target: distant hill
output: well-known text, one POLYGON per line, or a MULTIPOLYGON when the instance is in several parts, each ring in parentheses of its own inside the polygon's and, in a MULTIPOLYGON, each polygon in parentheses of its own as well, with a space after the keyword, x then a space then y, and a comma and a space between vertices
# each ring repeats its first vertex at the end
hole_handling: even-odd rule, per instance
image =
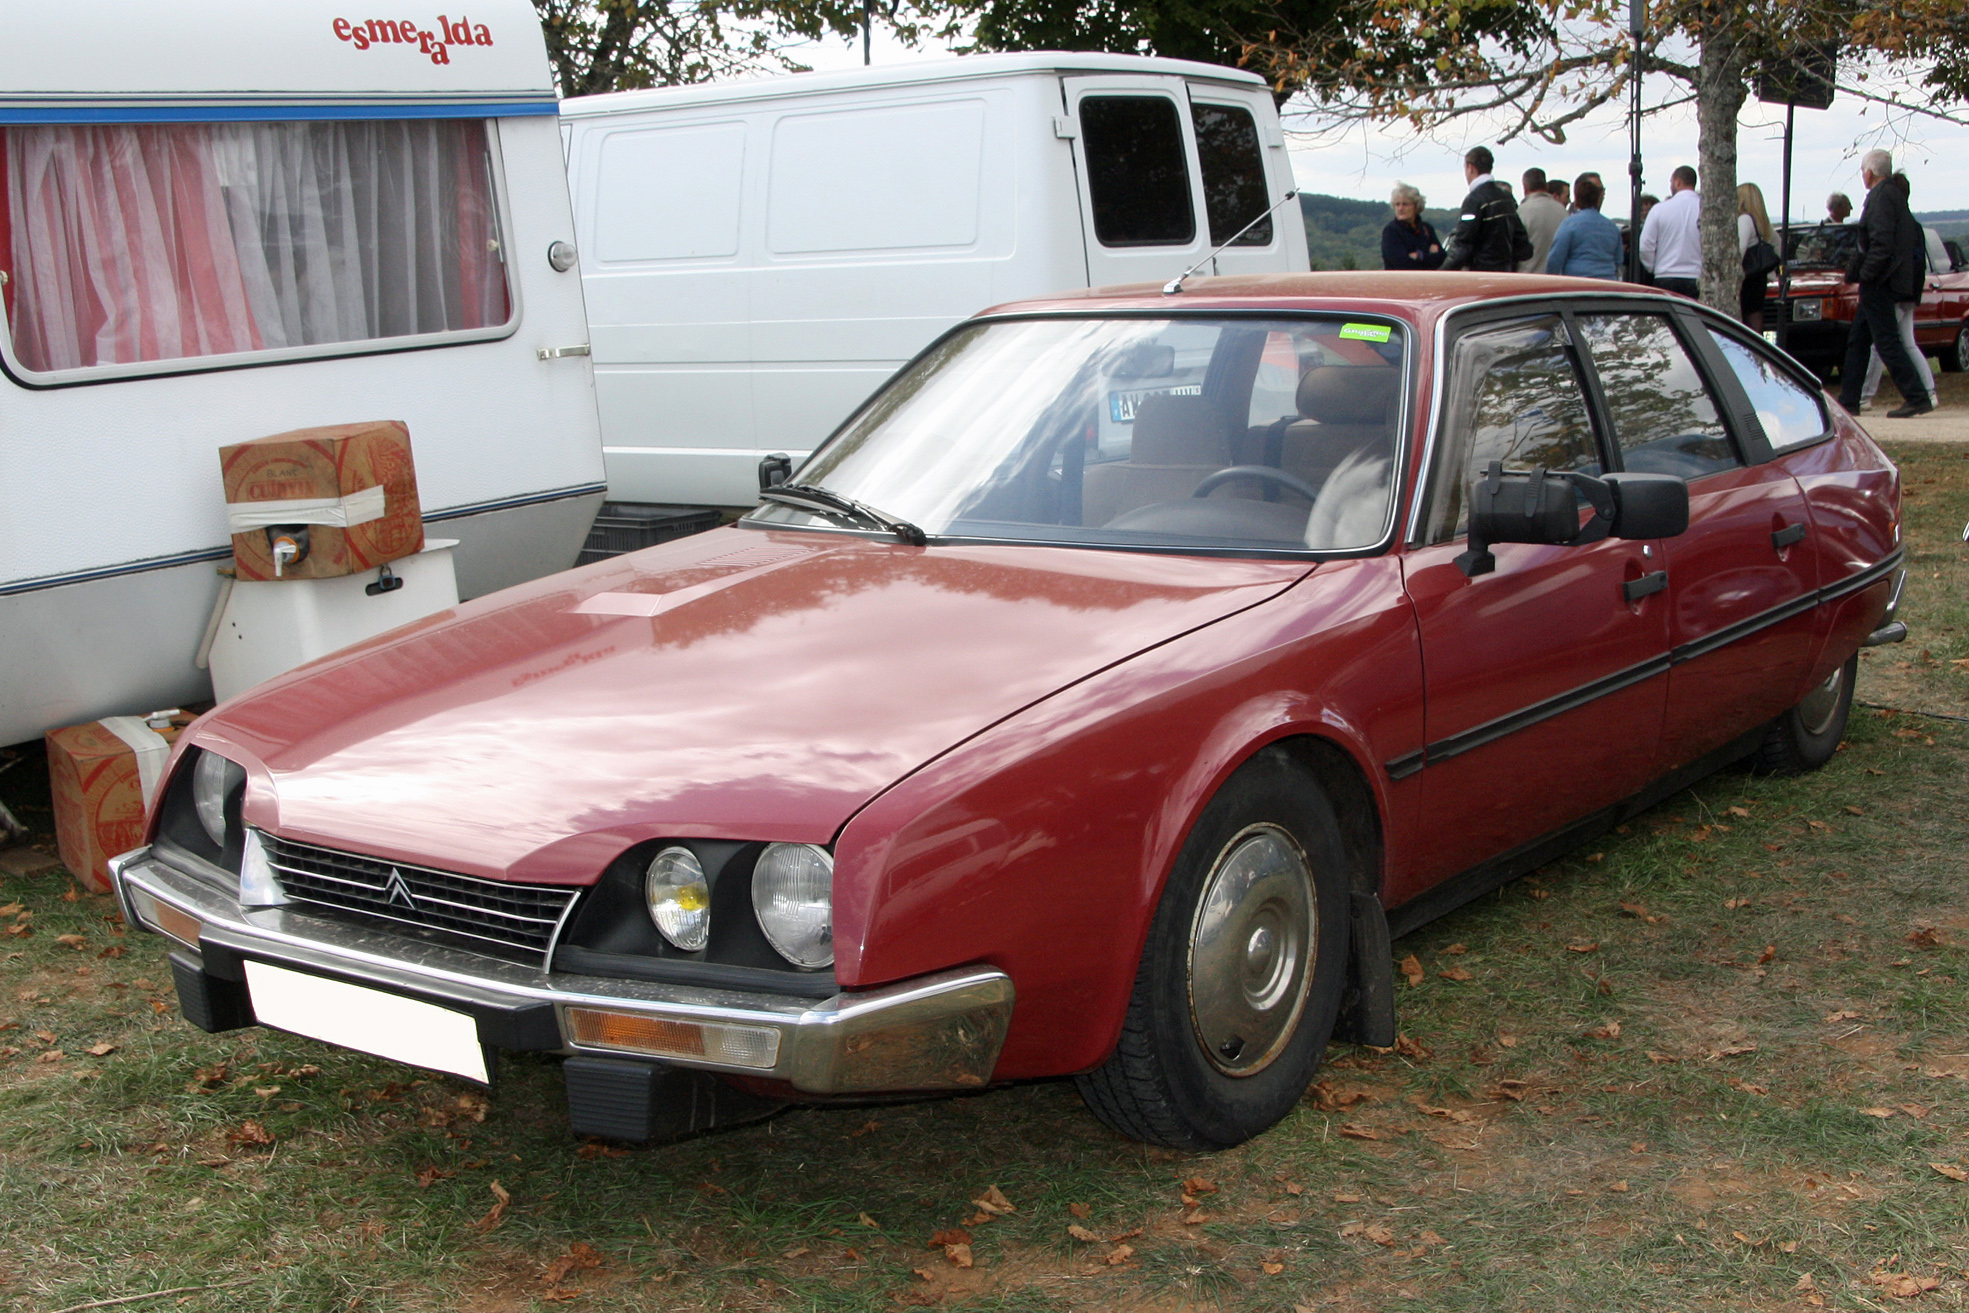
MULTIPOLYGON (((1392 207, 1385 201, 1362 200, 1302 192, 1298 198, 1307 235, 1311 267, 1316 270, 1363 269, 1381 269, 1380 233, 1393 216, 1392 207)), ((1457 219, 1457 210, 1426 208, 1423 216, 1445 238, 1457 219)))

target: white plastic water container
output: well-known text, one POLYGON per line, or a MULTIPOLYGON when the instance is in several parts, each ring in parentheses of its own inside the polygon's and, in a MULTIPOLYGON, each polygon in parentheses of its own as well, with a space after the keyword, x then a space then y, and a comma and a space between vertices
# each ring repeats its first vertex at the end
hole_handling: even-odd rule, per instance
POLYGON ((452 555, 457 540, 428 539, 422 552, 390 562, 386 568, 402 586, 372 594, 381 572, 317 579, 233 582, 216 627, 208 659, 215 697, 221 702, 279 674, 367 638, 458 604, 459 599, 452 555))

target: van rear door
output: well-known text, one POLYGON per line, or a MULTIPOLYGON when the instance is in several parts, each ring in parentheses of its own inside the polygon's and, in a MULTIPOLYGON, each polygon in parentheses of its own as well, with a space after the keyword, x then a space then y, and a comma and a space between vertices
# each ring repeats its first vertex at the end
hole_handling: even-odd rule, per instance
POLYGON ((1138 75, 1110 75, 1062 78, 1073 143, 1089 281, 1092 286, 1170 280, 1210 250, 1187 85, 1182 78, 1138 75))
POLYGON ((1304 271, 1308 265, 1303 221, 1298 206, 1288 203, 1253 225, 1251 220, 1271 209, 1294 185, 1278 115, 1267 89, 1194 81, 1188 87, 1192 125, 1199 161, 1210 250, 1232 241, 1204 272, 1227 274, 1304 271))

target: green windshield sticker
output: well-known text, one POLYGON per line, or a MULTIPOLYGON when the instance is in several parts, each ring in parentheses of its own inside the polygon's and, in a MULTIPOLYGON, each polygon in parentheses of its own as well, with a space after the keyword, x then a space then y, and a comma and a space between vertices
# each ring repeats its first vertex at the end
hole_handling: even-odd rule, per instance
POLYGON ((1355 323, 1347 323, 1342 326, 1339 334, 1340 338, 1381 343, 1390 341, 1391 331, 1390 326, 1355 323))

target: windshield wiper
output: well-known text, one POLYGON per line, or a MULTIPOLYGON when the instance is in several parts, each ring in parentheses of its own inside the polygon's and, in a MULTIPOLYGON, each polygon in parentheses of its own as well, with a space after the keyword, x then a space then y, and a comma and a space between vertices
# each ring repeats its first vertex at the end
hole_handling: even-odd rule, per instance
POLYGON ((915 546, 927 546, 927 535, 917 526, 826 488, 808 484, 779 484, 761 490, 760 499, 785 505, 863 527, 871 527, 892 534, 902 543, 915 546))

